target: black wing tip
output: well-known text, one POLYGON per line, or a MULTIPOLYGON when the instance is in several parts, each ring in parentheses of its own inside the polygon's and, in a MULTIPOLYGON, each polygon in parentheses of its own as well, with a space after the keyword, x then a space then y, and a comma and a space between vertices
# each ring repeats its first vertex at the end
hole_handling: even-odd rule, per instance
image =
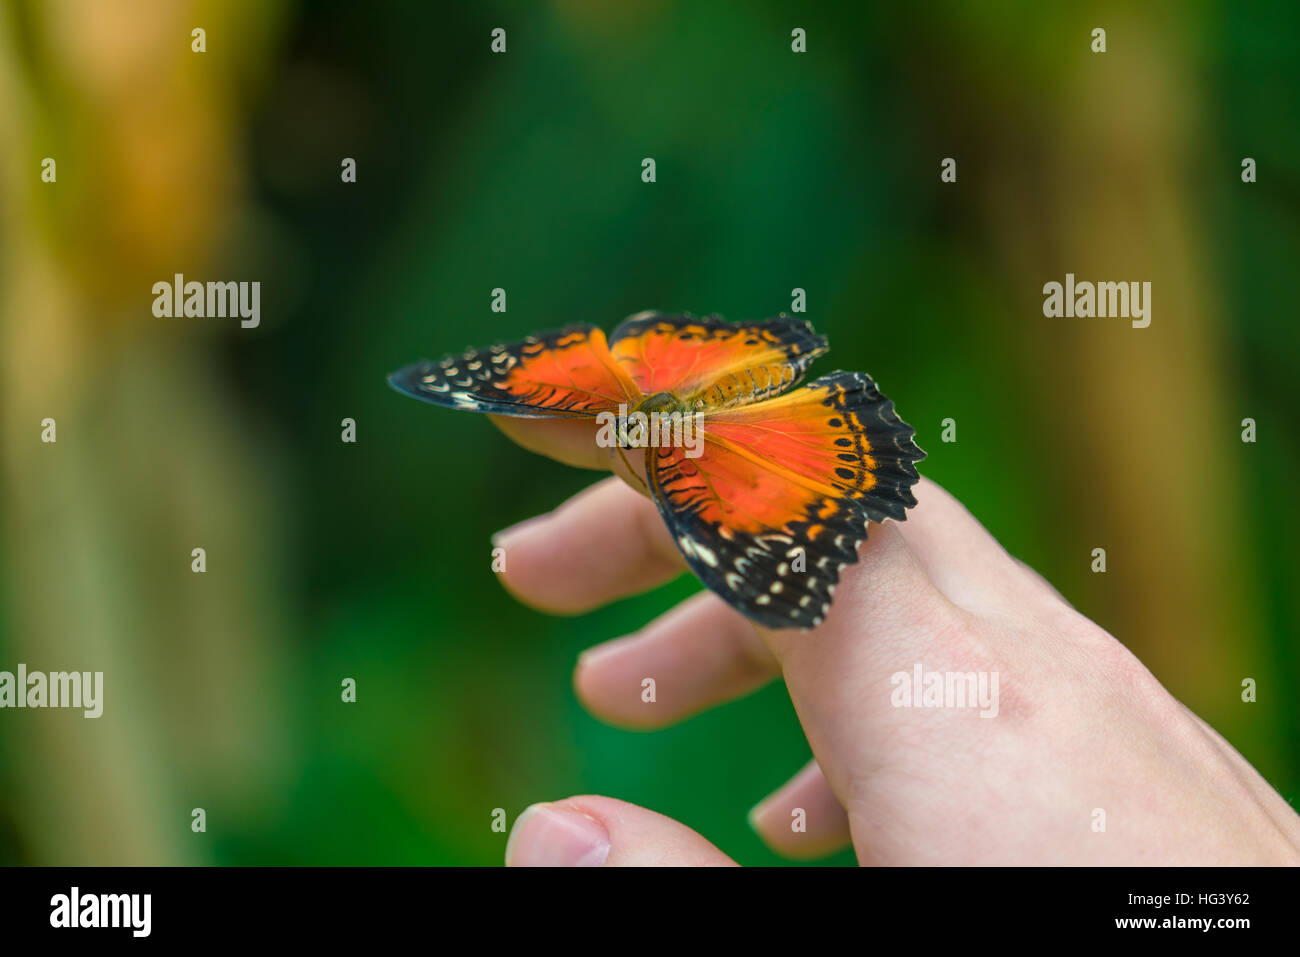
POLYGON ((388 386, 399 394, 426 403, 445 408, 458 408, 447 391, 434 391, 427 387, 426 380, 439 371, 438 363, 428 360, 421 360, 390 373, 386 379, 388 386))
POLYGON ((421 392, 418 386, 419 381, 434 364, 428 360, 421 360, 403 367, 389 374, 386 378, 387 384, 394 390, 401 394, 417 398, 426 398, 427 394, 421 392))
POLYGON ((712 329, 732 330, 748 326, 760 326, 770 324, 778 324, 807 333, 816 338, 822 338, 808 318, 800 316, 793 316, 783 311, 771 316, 755 320, 727 320, 721 313, 708 313, 701 315, 688 311, 654 310, 644 310, 626 317, 617 327, 638 328, 657 322, 688 322, 702 325, 712 329))

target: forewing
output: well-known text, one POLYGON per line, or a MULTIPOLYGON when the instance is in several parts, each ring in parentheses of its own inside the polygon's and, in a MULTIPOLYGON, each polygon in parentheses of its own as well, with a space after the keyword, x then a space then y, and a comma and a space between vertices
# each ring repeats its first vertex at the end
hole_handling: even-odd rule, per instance
POLYGON ((430 403, 451 408, 522 417, 585 417, 616 410, 621 402, 633 405, 641 398, 635 386, 611 356, 602 330, 591 325, 572 325, 552 332, 528 337, 524 340, 446 357, 438 361, 421 361, 393 373, 387 381, 399 392, 430 403))
POLYGON ((719 408, 780 394, 797 383, 812 360, 826 351, 827 343, 807 321, 783 315, 756 323, 731 324, 715 316, 699 318, 648 312, 627 319, 611 333, 611 353, 639 389, 648 396, 667 391, 700 409, 719 408))

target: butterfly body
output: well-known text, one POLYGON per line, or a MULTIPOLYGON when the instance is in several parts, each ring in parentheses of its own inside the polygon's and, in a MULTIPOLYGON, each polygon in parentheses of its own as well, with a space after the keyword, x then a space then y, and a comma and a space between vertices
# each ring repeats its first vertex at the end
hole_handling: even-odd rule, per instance
MULTIPOLYGON (((914 503, 915 463, 924 457, 908 427, 866 373, 835 372, 796 389, 808 365, 828 347, 808 322, 782 315, 762 322, 731 324, 715 317, 642 313, 623 322, 609 338, 593 326, 571 326, 514 343, 409 366, 390 376, 390 384, 400 392, 437 405, 512 416, 598 419, 625 410, 645 415, 696 416, 702 423, 703 443, 696 449, 670 444, 646 448, 645 484, 689 566, 710 588, 751 619, 770 628, 815 627, 826 617, 841 570, 855 561, 869 521, 900 520, 914 503)), ((618 444, 627 448, 627 433, 620 428, 618 444)))

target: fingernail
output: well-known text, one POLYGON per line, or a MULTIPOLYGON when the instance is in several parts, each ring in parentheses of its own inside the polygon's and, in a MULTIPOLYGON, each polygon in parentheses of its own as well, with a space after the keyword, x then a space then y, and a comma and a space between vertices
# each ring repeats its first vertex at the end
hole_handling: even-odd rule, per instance
POLYGON ((507 843, 505 864, 512 867, 560 867, 603 866, 611 849, 609 835, 603 825, 585 814, 552 804, 535 804, 526 809, 516 822, 507 843))
POLYGON ((529 518, 497 532, 491 536, 491 545, 500 547, 506 539, 531 526, 539 523, 549 517, 549 513, 543 513, 529 518))

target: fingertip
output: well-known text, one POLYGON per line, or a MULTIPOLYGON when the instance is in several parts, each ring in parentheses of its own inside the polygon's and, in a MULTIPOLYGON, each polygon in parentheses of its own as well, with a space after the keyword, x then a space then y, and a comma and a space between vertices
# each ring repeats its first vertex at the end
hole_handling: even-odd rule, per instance
POLYGON ((505 855, 506 867, 571 867, 604 866, 609 856, 611 845, 609 832, 600 820, 562 803, 543 802, 529 806, 517 819, 508 839, 505 855))
POLYGON ((847 813, 839 803, 816 762, 810 762, 791 780, 754 806, 747 815, 749 825, 766 845, 776 853, 794 860, 812 860, 835 853, 850 843, 850 831, 847 813))
POLYGON ((612 798, 596 795, 582 795, 561 800, 550 806, 581 814, 598 823, 609 836, 609 851, 604 863, 608 866, 735 866, 735 862, 700 834, 680 822, 648 809, 612 798))
POLYGON ((612 476, 584 490, 552 512, 513 526, 494 536, 494 548, 500 549, 498 571, 508 589, 527 604, 560 614, 579 614, 618 598, 647 591, 680 574, 685 564, 652 503, 630 491, 621 479, 612 476))
POLYGON ((629 673, 616 658, 635 653, 632 647, 639 635, 635 634, 605 642, 582 653, 575 664, 572 680, 575 695, 584 709, 607 725, 624 730, 636 732, 656 730, 672 722, 674 716, 666 715, 644 699, 644 681, 629 673), (601 666, 602 659, 609 667, 601 666))
POLYGON ((607 723, 634 730, 660 728, 685 719, 711 707, 749 693, 771 681, 778 672, 777 664, 748 620, 712 592, 699 592, 632 634, 599 644, 579 656, 573 678, 576 694, 588 710, 607 723))
POLYGON ((562 508, 529 518, 492 535, 493 549, 499 549, 497 575, 504 589, 520 602, 550 614, 565 616, 580 614, 600 604, 591 600, 582 578, 582 542, 577 540, 581 527, 576 529, 563 519, 562 508))

